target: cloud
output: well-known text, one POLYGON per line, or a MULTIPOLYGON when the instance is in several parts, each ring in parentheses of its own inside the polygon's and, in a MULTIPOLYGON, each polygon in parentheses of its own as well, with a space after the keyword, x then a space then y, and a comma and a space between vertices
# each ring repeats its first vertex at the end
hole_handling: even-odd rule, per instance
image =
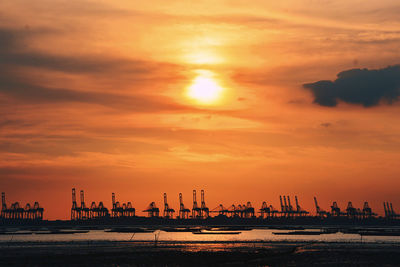
POLYGON ((328 128, 327 127, 333 126, 332 125, 332 124, 328 122, 324 123, 321 123, 320 126, 328 128))
MULTIPOLYGON (((138 81, 149 80, 155 85, 157 78, 161 83, 165 79, 178 79, 179 75, 174 72, 179 67, 171 64, 149 61, 136 60, 99 55, 88 55, 72 56, 56 55, 44 52, 39 52, 29 49, 29 40, 43 34, 53 34, 57 31, 46 29, 37 29, 33 30, 23 29, 0 28, 0 96, 2 95, 20 102, 29 104, 68 103, 74 102, 78 103, 95 104, 137 112, 144 112, 196 110, 197 109, 177 103, 171 98, 157 94, 157 92, 144 93, 132 92, 119 92, 89 91, 79 86, 79 88, 56 87, 42 84, 46 83, 46 80, 36 79, 37 72, 31 72, 32 68, 42 71, 55 71, 64 73, 97 75, 96 77, 107 77, 114 81, 120 82, 121 74, 126 74, 130 79, 138 81)), ((0 127, 4 126, 0 122, 0 127)))
POLYGON ((142 79, 157 76, 169 76, 169 78, 176 78, 180 75, 171 75, 171 70, 178 70, 179 66, 168 63, 148 61, 114 57, 102 54, 59 55, 45 52, 32 50, 29 46, 30 41, 36 37, 47 34, 55 34, 62 33, 55 30, 45 28, 37 29, 22 29, 0 28, 0 65, 8 66, 6 68, 19 67, 30 67, 53 71, 78 74, 97 74, 101 75, 112 74, 113 78, 117 74, 128 74, 135 78, 142 79))
POLYGON ((30 122, 27 122, 21 119, 14 120, 10 119, 2 119, 4 120, 0 120, 0 129, 9 128, 16 128, 25 127, 34 126, 34 123, 30 122))
POLYGON ((110 107, 118 109, 124 109, 137 112, 147 112, 189 110, 196 110, 193 108, 176 103, 169 98, 162 96, 137 94, 133 95, 127 95, 112 93, 80 91, 67 88, 58 88, 46 87, 32 83, 29 81, 21 81, 23 78, 18 79, 18 76, 7 73, 0 74, 0 93, 19 101, 30 104, 63 103, 73 102, 77 103, 96 104, 110 107))
POLYGON ((353 69, 344 71, 339 73, 336 80, 332 81, 326 80, 322 80, 312 83, 304 84, 303 87, 310 90, 313 94, 314 98, 314 103, 324 106, 333 107, 337 106, 339 101, 342 101, 351 104, 360 104, 366 107, 370 107, 378 105, 381 103, 391 104, 396 101, 397 101, 400 94, 400 65, 397 65, 375 70, 363 69, 353 69))

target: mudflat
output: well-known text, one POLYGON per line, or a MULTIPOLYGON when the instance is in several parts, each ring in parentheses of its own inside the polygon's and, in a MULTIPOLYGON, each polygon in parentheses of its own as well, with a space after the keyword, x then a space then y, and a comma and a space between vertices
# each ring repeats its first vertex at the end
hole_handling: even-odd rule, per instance
POLYGON ((13 242, 0 244, 0 266, 190 266, 308 266, 312 265, 327 266, 399 266, 400 262, 400 244, 355 243, 327 242, 214 242, 147 242, 135 241, 131 242, 111 241, 79 241, 75 242, 13 242))

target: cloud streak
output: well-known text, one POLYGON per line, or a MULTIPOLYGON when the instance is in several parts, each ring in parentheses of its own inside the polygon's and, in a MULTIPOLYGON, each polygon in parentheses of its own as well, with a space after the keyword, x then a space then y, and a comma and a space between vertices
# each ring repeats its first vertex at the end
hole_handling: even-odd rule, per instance
POLYGON ((400 65, 397 65, 375 70, 363 69, 353 69, 344 71, 339 73, 336 80, 332 81, 326 80, 322 80, 312 83, 303 84, 303 87, 310 90, 314 97, 314 103, 322 106, 333 107, 337 106, 340 101, 350 104, 358 104, 367 107, 376 106, 380 104, 391 104, 396 101, 398 101, 400 94, 400 65))
POLYGON ((157 76, 161 81, 165 78, 174 80, 179 75, 169 73, 165 75, 166 70, 174 69, 175 65, 171 64, 147 61, 124 59, 98 55, 66 56, 34 51, 27 48, 26 44, 29 39, 39 35, 53 32, 46 29, 32 30, 22 30, 6 28, 0 28, 0 67, 2 71, 0 75, 0 95, 19 102, 28 104, 77 103, 96 104, 119 109, 137 112, 146 112, 195 110, 195 108, 177 103, 168 97, 159 95, 155 92, 143 93, 132 92, 127 95, 127 91, 123 93, 96 91, 89 91, 82 88, 55 87, 47 85, 42 85, 44 81, 38 82, 29 70, 33 68, 46 71, 55 71, 69 74, 88 75, 93 75, 97 77, 107 77, 116 80, 124 74, 134 80, 140 81, 152 78, 154 84, 157 76))
POLYGON ((127 95, 111 93, 82 91, 74 90, 66 88, 51 88, 38 85, 28 82, 17 82, 18 78, 16 76, 0 75, 0 94, 4 95, 25 103, 32 104, 71 103, 71 102, 91 104, 97 104, 118 109, 140 112, 152 112, 172 110, 194 110, 194 108, 176 103, 167 97, 151 95, 142 95, 138 94, 132 95, 127 95))
MULTIPOLYGON (((4 65, 9 67, 29 67, 38 68, 51 71, 56 71, 75 74, 97 74, 101 75, 110 74, 128 74, 138 78, 160 75, 167 70, 177 70, 179 66, 169 63, 157 62, 140 60, 136 60, 125 58, 111 57, 103 54, 67 55, 60 55, 32 50, 28 45, 30 40, 41 35, 58 33, 57 30, 46 29, 26 30, 6 28, 0 28, 0 65, 4 65)), ((174 75, 175 78, 179 75, 174 75)))

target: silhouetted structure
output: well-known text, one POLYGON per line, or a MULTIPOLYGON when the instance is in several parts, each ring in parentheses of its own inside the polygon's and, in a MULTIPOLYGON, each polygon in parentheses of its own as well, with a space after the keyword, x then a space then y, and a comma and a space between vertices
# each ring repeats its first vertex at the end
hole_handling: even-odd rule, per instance
POLYGON ((204 219, 208 218, 209 216, 209 208, 206 206, 205 201, 205 194, 204 190, 201 190, 201 218, 204 219))
POLYGON ((104 206, 103 202, 100 201, 98 205, 96 207, 96 203, 94 202, 91 203, 89 218, 92 219, 100 219, 109 217, 109 213, 108 209, 104 206))
POLYGON ((116 201, 115 194, 116 193, 112 193, 112 211, 111 213, 113 218, 126 217, 134 217, 135 215, 135 209, 132 205, 131 202, 124 203, 121 205, 119 201, 116 201))
POLYGON ((274 209, 275 208, 271 205, 266 205, 268 204, 264 201, 260 209, 260 217, 263 218, 267 218, 276 217, 276 213, 277 215, 279 212, 278 210, 274 209))
POLYGON ((282 196, 280 196, 281 213, 280 211, 280 213, 281 217, 288 217, 286 218, 299 217, 305 216, 310 213, 308 212, 301 208, 301 207, 299 204, 297 196, 295 196, 295 201, 296 207, 294 208, 291 203, 290 196, 283 196, 283 202, 282 200, 282 196))
POLYGON ((173 215, 175 211, 174 209, 169 207, 169 205, 167 201, 167 195, 168 194, 164 193, 164 210, 163 217, 166 218, 173 218, 173 215))
POLYGON ((209 217, 209 208, 206 206, 205 201, 205 195, 204 190, 201 190, 201 204, 199 208, 197 201, 196 190, 193 190, 193 203, 192 214, 192 218, 203 219, 207 219, 205 218, 209 217))
POLYGON ((318 198, 314 197, 314 201, 316 210, 316 215, 322 218, 324 218, 330 216, 329 212, 325 212, 327 211, 321 209, 318 204, 317 199, 318 198))
POLYGON ((103 202, 100 201, 98 205, 94 202, 91 203, 90 208, 86 206, 84 194, 83 190, 80 191, 80 206, 77 205, 76 196, 76 192, 75 188, 72 188, 72 199, 71 216, 71 220, 77 220, 100 219, 109 218, 109 213, 108 209, 104 206, 103 202))
POLYGON ((8 210, 5 197, 5 192, 2 192, 2 205, 1 214, 1 218, 6 218, 8 211, 8 210))
MULTIPOLYGON (((349 201, 345 210, 341 210, 336 201, 333 202, 328 213, 319 206, 316 196, 314 199, 316 211, 316 216, 311 216, 309 212, 303 209, 299 203, 297 196, 294 196, 295 202, 293 205, 290 196, 281 195, 279 198, 281 208, 278 210, 264 201, 259 209, 257 209, 258 218, 256 218, 256 212, 250 201, 245 204, 232 205, 227 209, 222 203, 210 211, 205 202, 205 192, 201 189, 201 201, 200 206, 197 201, 196 190, 193 190, 193 209, 191 210, 184 205, 183 200, 182 193, 179 193, 179 213, 176 218, 182 220, 205 220, 210 217, 210 214, 215 214, 216 220, 222 222, 229 217, 232 221, 245 219, 257 219, 252 222, 258 223, 265 219, 274 222, 283 222, 286 220, 293 222, 295 219, 303 222, 312 219, 328 222, 334 222, 355 221, 375 219, 383 220, 371 208, 368 202, 364 202, 361 209, 353 206, 353 202, 349 201)), ((97 203, 93 201, 90 206, 86 206, 84 190, 80 190, 80 203, 77 202, 75 188, 72 188, 72 196, 71 221, 98 220, 108 221, 106 219, 112 218, 108 222, 117 222, 121 218, 136 218, 133 223, 140 221, 142 219, 136 217, 135 209, 130 202, 120 204, 116 199, 115 193, 112 193, 112 204, 111 215, 101 200, 97 203)), ((5 194, 3 191, 2 196, 1 218, 3 223, 6 220, 43 220, 43 210, 37 201, 32 205, 29 203, 23 206, 16 202, 8 206, 6 202, 5 194)), ((384 202, 385 218, 390 220, 399 219, 400 215, 394 211, 392 203, 388 202, 384 202)), ((164 208, 162 216, 168 219, 173 219, 175 210, 169 206, 166 193, 164 193, 164 208)), ((159 209, 153 201, 143 212, 147 212, 147 217, 160 217, 159 209)), ((159 219, 152 222, 161 222, 159 219)), ((178 223, 191 223, 182 221, 178 223)), ((174 223, 170 221, 164 223, 174 223)))
MULTIPOLYGON (((360 208, 355 208, 352 203, 353 202, 349 201, 345 211, 343 212, 338 205, 336 201, 334 201, 330 207, 331 208, 331 212, 327 212, 322 210, 318 205, 316 198, 314 197, 315 204, 316 206, 317 216, 323 217, 342 218, 346 218, 354 220, 369 219, 377 216, 377 214, 373 212, 371 208, 369 206, 368 202, 364 202, 362 211, 360 208)), ((387 213, 386 205, 384 202, 385 212, 385 217, 387 213)))
POLYGON ((80 218, 80 209, 77 205, 76 198, 76 193, 75 188, 72 188, 72 199, 71 216, 71 220, 79 220, 80 218))
POLYGON ((337 217, 344 215, 341 211, 336 201, 334 201, 331 206, 331 215, 337 217))
MULTIPOLYGON (((184 206, 183 201, 182 193, 179 193, 179 197, 180 207, 178 218, 183 219, 188 219, 190 211, 190 209, 188 209, 184 206)), ((193 191, 194 195, 194 201, 195 199, 195 190, 193 191)), ((197 203, 196 204, 197 206, 197 203)))
POLYGON ((228 209, 228 214, 231 216, 229 217, 248 218, 254 218, 255 216, 255 211, 251 204, 251 202, 247 202, 247 204, 243 204, 243 205, 240 204, 236 206, 235 204, 231 205, 228 209))
POLYGON ((24 209, 18 202, 16 202, 11 204, 10 208, 7 207, 5 192, 2 192, 2 202, 1 217, 2 219, 11 220, 42 220, 43 218, 44 209, 40 206, 38 202, 35 202, 33 206, 32 206, 28 203, 26 204, 24 209))
POLYGON ((210 211, 210 213, 218 213, 218 216, 227 216, 229 214, 229 210, 226 208, 221 204, 219 205, 215 208, 210 211))
POLYGON ((360 218, 361 212, 360 210, 355 208, 354 206, 353 208, 353 205, 351 201, 349 201, 346 209, 346 214, 348 217, 352 219, 356 219, 360 218))
POLYGON ((247 204, 242 208, 244 209, 243 214, 244 218, 251 218, 255 217, 255 211, 251 204, 251 202, 247 202, 247 204))
POLYGON ((299 204, 297 196, 295 196, 296 208, 296 215, 299 216, 305 216, 309 214, 309 212, 301 208, 301 206, 299 204))
POLYGON ((289 202, 289 206, 286 200, 286 196, 283 196, 283 202, 282 200, 282 196, 278 197, 280 198, 281 212, 281 217, 290 217, 292 211, 292 207, 291 206, 289 202))
POLYGON ((400 218, 400 214, 398 214, 394 211, 393 206, 391 202, 383 202, 384 206, 385 218, 389 219, 393 219, 400 218))
POLYGON ((83 219, 84 220, 89 218, 89 208, 87 207, 86 206, 84 198, 84 192, 82 189, 80 192, 81 208, 80 206, 81 215, 81 219, 83 219))
POLYGON ((377 216, 377 214, 373 212, 371 208, 369 206, 368 202, 364 202, 362 213, 362 218, 365 219, 371 218, 375 216, 377 216))
POLYGON ((143 210, 143 212, 147 212, 148 213, 148 217, 159 217, 159 208, 157 207, 156 206, 155 202, 151 202, 149 206, 148 205, 147 209, 143 210))
POLYGON ((197 203, 196 190, 193 190, 193 203, 192 214, 192 218, 199 218, 203 217, 201 215, 201 207, 199 207, 197 203))

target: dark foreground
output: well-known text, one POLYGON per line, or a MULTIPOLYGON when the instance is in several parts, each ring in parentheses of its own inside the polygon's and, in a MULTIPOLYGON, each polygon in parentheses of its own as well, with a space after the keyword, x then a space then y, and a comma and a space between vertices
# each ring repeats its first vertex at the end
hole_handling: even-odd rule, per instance
POLYGON ((190 266, 301 266, 308 266, 312 265, 325 266, 400 266, 400 244, 345 243, 267 242, 228 242, 224 243, 208 242, 202 243, 194 242, 164 242, 156 244, 152 242, 123 242, 103 241, 89 242, 63 242, 7 243, 0 244, 0 266, 7 266, 190 266))

